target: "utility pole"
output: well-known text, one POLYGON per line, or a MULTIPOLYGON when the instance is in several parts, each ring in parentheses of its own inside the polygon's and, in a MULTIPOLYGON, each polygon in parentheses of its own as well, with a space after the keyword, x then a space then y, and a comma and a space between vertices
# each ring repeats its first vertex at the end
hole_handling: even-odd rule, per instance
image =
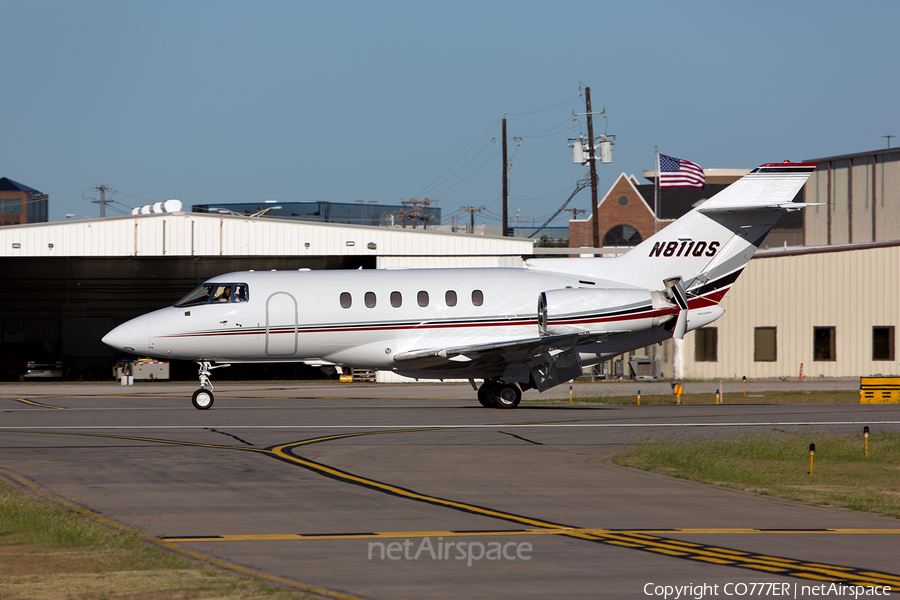
POLYGON ((474 234, 475 221, 474 216, 475 213, 485 209, 484 205, 479 207, 460 207, 460 211, 465 211, 470 213, 470 218, 471 226, 470 233, 474 234))
POLYGON ((887 148, 890 149, 890 142, 891 138, 898 137, 894 135, 885 135, 880 137, 885 138, 887 138, 887 148))
POLYGON ((507 135, 506 116, 504 115, 502 122, 502 158, 503 162, 502 173, 502 202, 503 206, 502 213, 503 224, 502 231, 502 236, 509 236, 508 219, 508 169, 507 146, 507 135))
POLYGON ((587 210, 585 209, 571 208, 566 208, 568 209, 564 209, 568 212, 572 212, 573 214, 573 219, 577 220, 578 218, 578 214, 587 212, 587 210))
POLYGON ((585 89, 588 135, 589 158, 591 187, 592 209, 593 248, 600 248, 599 220, 598 213, 597 182, 592 115, 590 87, 586 87, 585 89))
MULTIPOLYGON (((430 203, 439 201, 437 199, 427 199, 419 200, 412 199, 405 201, 401 201, 401 204, 412 205, 413 208, 409 211, 412 219, 413 219, 413 229, 416 229, 417 223, 420 217, 423 221, 423 228, 427 230, 428 216, 428 207, 430 203), (424 216, 421 216, 419 206, 425 206, 424 216)), ((405 225, 405 217, 404 215, 404 227, 405 225)))
POLYGON ((100 192, 100 200, 92 200, 92 203, 100 204, 100 216, 101 218, 105 217, 105 205, 114 202, 105 198, 105 192, 110 191, 114 193, 116 190, 111 186, 104 184, 102 185, 96 184, 87 190, 96 190, 100 192))

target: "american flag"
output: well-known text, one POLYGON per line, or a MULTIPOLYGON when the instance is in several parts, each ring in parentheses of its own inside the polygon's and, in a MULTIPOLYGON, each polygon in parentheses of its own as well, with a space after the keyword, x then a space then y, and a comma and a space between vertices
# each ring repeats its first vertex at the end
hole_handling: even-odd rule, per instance
POLYGON ((701 188, 705 187, 705 175, 703 169, 698 165, 689 161, 659 154, 659 187, 696 187, 701 188))

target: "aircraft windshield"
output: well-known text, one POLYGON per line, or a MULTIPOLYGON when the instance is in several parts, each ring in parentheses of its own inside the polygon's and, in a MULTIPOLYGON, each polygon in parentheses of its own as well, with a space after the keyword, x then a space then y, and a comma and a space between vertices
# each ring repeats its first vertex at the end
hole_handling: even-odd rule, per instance
POLYGON ((241 283, 235 283, 215 284, 207 283, 200 286, 179 301, 173 306, 180 307, 196 306, 211 303, 247 302, 249 297, 247 284, 241 283))

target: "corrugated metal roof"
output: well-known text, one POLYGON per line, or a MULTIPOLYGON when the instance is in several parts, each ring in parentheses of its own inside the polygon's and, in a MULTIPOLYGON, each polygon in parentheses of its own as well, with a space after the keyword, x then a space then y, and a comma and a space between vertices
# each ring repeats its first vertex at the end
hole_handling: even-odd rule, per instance
POLYGON ((805 159, 804 162, 814 162, 818 163, 866 157, 900 153, 900 148, 889 148, 887 149, 882 149, 856 153, 811 159, 805 159))
POLYGON ((533 254, 533 239, 490 237, 457 233, 308 222, 287 219, 255 218, 195 213, 163 213, 0 227, 0 256, 104 256, 111 257, 134 256, 384 256, 520 256, 533 254))

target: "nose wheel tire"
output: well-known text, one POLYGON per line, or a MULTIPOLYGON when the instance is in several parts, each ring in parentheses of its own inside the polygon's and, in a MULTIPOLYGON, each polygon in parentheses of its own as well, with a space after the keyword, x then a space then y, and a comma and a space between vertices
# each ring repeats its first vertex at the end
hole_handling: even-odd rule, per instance
POLYGON ((212 392, 204 388, 200 388, 193 393, 192 399, 192 403, 195 408, 199 410, 207 410, 212 407, 214 400, 214 396, 212 392))

